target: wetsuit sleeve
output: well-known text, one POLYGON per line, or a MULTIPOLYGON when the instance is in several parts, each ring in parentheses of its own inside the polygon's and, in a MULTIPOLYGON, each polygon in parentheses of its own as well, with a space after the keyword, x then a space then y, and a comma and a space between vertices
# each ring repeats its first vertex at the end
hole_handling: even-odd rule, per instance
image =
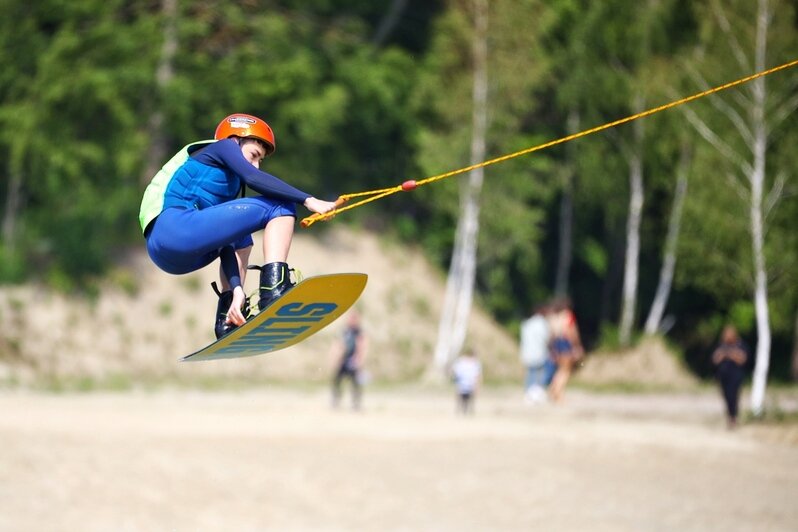
POLYGON ((212 166, 229 168, 243 180, 248 187, 265 196, 291 201, 297 203, 302 203, 312 195, 306 193, 290 185, 278 178, 254 167, 245 159, 238 144, 233 139, 226 139, 217 142, 207 147, 194 157, 201 162, 212 166))
POLYGON ((220 250, 220 259, 223 272, 230 285, 231 289, 241 286, 240 273, 237 260, 233 246, 226 246, 220 250))

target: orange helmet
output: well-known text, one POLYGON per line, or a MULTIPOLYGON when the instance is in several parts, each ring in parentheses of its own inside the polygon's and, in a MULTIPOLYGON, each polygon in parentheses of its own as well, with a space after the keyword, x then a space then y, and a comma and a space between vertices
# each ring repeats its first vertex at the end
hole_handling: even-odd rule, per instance
POLYGON ((234 136, 246 138, 254 138, 263 142, 266 146, 266 157, 275 152, 275 143, 274 134, 270 126, 264 121, 254 116, 246 114, 236 113, 224 118, 219 124, 216 129, 214 137, 217 140, 222 140, 234 136))

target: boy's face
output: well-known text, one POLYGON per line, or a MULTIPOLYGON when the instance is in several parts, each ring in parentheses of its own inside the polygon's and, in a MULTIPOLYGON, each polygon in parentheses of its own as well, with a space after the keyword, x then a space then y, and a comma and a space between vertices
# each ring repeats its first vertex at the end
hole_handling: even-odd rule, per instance
POLYGON ((254 167, 259 168, 260 163, 266 155, 266 149, 262 142, 256 139, 245 138, 241 139, 239 144, 241 148, 244 158, 254 166, 254 167))

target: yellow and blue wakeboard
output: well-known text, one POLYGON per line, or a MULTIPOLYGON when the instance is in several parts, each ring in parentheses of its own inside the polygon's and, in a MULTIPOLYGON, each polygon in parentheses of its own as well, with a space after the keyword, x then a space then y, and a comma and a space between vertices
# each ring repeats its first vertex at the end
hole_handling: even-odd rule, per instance
POLYGON ((337 319, 356 302, 364 289, 367 281, 367 275, 360 273, 340 273, 306 278, 244 324, 210 345, 181 359, 185 361, 202 361, 252 356, 276 351, 296 344, 316 333, 337 319))

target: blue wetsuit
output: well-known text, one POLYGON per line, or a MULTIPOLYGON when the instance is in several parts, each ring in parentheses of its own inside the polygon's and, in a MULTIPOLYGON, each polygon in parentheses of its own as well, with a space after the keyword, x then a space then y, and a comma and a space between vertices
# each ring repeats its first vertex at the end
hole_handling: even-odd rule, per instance
POLYGON ((269 221, 280 216, 296 216, 295 203, 302 203, 311 196, 256 168, 245 159, 238 144, 233 139, 225 139, 211 144, 193 153, 171 178, 164 193, 163 211, 144 229, 148 252, 154 263, 168 273, 183 274, 200 269, 220 257, 224 273, 233 288, 241 285, 235 250, 253 246, 251 234, 264 228, 269 221), (248 198, 236 198, 244 185, 258 192, 260 196, 248 198))

